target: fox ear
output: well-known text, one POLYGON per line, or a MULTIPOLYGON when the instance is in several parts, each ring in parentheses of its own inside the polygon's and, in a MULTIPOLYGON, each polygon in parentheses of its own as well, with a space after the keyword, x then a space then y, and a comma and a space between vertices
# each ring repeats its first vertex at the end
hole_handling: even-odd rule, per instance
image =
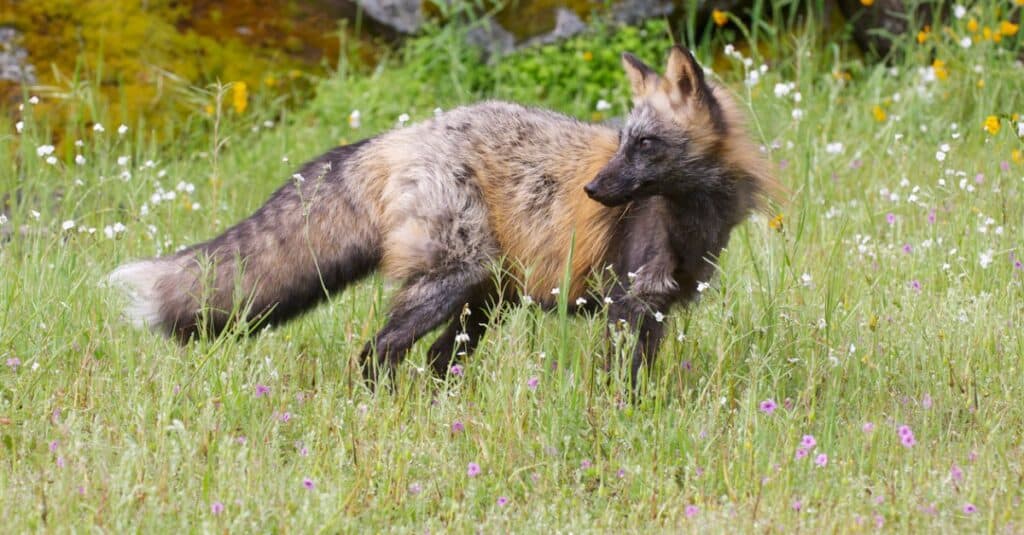
POLYGON ((633 100, 636 102, 642 99, 650 91, 655 88, 658 77, 656 72, 631 53, 625 52, 621 57, 623 67, 630 81, 633 100))
POLYGON ((690 52, 677 45, 672 47, 669 53, 665 77, 670 86, 670 95, 678 91, 678 96, 685 100, 705 90, 704 71, 690 52))

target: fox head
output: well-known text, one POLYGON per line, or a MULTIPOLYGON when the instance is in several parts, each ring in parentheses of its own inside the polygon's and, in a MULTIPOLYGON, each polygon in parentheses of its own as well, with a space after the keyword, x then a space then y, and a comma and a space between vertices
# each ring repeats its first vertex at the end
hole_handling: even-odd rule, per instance
POLYGON ((686 198, 697 191, 725 197, 739 204, 736 208, 743 212, 758 207, 762 194, 776 195, 779 187, 769 172, 769 166, 744 130, 742 119, 733 100, 725 90, 708 82, 702 69, 690 52, 676 45, 670 51, 663 77, 630 53, 622 54, 622 64, 630 81, 634 106, 620 132, 619 146, 613 157, 584 189, 589 197, 607 206, 616 206, 649 196, 662 195, 671 198, 686 198))

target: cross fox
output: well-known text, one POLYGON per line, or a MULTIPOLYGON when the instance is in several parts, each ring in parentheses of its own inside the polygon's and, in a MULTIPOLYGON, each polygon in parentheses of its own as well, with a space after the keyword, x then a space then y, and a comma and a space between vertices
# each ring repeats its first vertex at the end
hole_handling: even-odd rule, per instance
POLYGON ((252 215, 215 238, 168 256, 121 265, 108 278, 128 294, 127 318, 185 342, 195 335, 216 335, 237 320, 274 324, 288 320, 378 269, 400 285, 392 299, 385 326, 364 347, 359 360, 371 381, 383 370, 391 372, 418 339, 447 321, 447 327, 427 352, 433 369, 443 377, 458 352, 471 353, 483 334, 493 303, 527 297, 550 308, 563 291, 571 304, 582 298, 607 303, 610 323, 626 322, 637 336, 630 376, 635 386, 640 365, 653 361, 663 335, 660 313, 697 297, 699 283, 712 277, 713 261, 727 243, 731 229, 781 190, 763 156, 745 131, 736 103, 724 89, 709 80, 690 52, 678 46, 671 48, 663 76, 631 54, 622 54, 622 65, 631 84, 633 107, 620 131, 548 111, 494 101, 456 108, 426 121, 331 150, 309 162, 252 215), (510 275, 515 287, 494 282, 495 267, 510 275))

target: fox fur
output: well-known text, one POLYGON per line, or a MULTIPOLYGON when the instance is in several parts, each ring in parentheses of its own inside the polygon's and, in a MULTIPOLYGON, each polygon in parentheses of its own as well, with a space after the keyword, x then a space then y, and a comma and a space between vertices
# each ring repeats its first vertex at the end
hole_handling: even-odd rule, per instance
POLYGON ((444 375, 457 351, 471 352, 485 331, 488 311, 499 296, 527 296, 549 306, 568 269, 570 303, 581 297, 610 300, 609 322, 626 321, 639 337, 630 368, 634 383, 640 366, 655 356, 663 332, 655 314, 696 298, 698 283, 712 277, 712 261, 726 245, 731 229, 780 189, 762 155, 745 132, 741 113, 726 90, 705 79, 703 70, 688 51, 673 46, 662 76, 628 52, 621 59, 631 85, 634 106, 621 130, 590 124, 553 112, 499 101, 456 108, 427 121, 331 150, 307 164, 251 216, 215 238, 169 256, 124 264, 109 275, 110 282, 125 289, 131 299, 125 315, 134 322, 186 341, 195 335, 216 335, 236 319, 274 324, 290 319, 377 269, 399 283, 384 326, 360 355, 369 378, 398 364, 416 340, 447 321, 449 326, 427 352, 435 371, 444 375), (497 287, 493 275, 495 266, 510 274, 517 288, 497 287), (598 286, 592 283, 610 269, 615 282, 598 286), (459 321, 466 309, 472 321, 459 321))

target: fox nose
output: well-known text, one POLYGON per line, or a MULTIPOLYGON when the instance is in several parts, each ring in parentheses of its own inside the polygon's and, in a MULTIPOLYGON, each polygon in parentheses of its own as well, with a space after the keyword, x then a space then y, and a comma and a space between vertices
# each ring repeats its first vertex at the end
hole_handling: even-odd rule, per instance
POLYGON ((583 188, 585 192, 589 197, 593 198, 597 191, 597 187, 594 182, 590 182, 583 188))

